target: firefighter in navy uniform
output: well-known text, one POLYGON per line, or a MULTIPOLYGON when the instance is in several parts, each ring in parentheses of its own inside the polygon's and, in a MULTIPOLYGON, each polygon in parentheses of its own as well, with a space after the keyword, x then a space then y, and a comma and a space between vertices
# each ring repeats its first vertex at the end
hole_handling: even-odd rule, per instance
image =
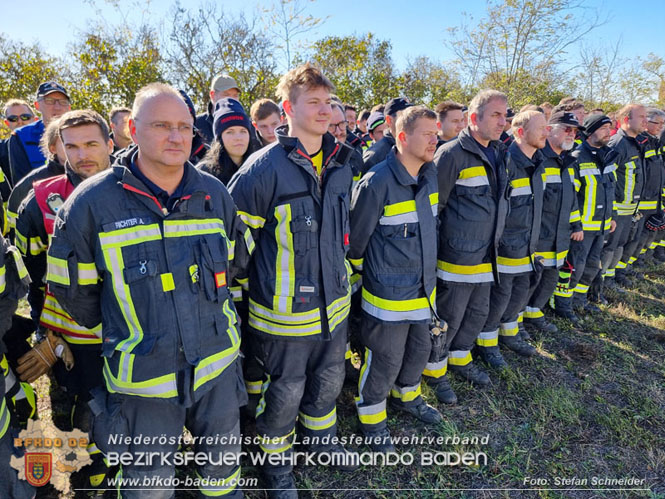
POLYGON ((422 373, 431 353, 430 326, 436 318, 436 256, 438 199, 436 171, 432 162, 437 140, 436 113, 423 107, 411 107, 401 113, 396 122, 396 150, 391 151, 385 161, 372 168, 354 190, 351 215, 351 246, 348 259, 363 274, 362 303, 363 316, 360 338, 365 349, 356 402, 361 427, 374 451, 393 450, 387 428, 386 399, 391 395, 391 405, 429 424, 441 421, 441 414, 422 400, 420 384, 422 373))
MULTIPOLYGON (((93 111, 83 110, 68 112, 57 121, 59 133, 68 159, 65 174, 37 181, 20 209, 16 226, 16 238, 32 277, 44 281, 46 269, 46 253, 32 254, 31 250, 34 241, 39 241, 39 246, 46 248, 53 233, 57 213, 64 202, 82 181, 108 168, 113 145, 109 135, 109 127, 101 116, 93 111)), ((89 329, 77 324, 62 308, 52 293, 47 289, 45 295, 45 301, 40 317, 40 328, 45 342, 54 335, 65 340, 69 351, 74 360, 73 365, 60 362, 50 365, 32 350, 19 359, 18 371, 23 381, 32 382, 52 367, 59 386, 65 391, 71 409, 71 423, 73 427, 89 432, 91 427, 91 414, 87 404, 91 397, 90 393, 95 388, 103 385, 101 350, 101 326, 89 329)), ((82 472, 92 487, 98 487, 107 472, 99 452, 92 443, 88 448, 94 460, 93 466, 82 472)))
POLYGON ((383 135, 382 139, 373 139, 374 143, 363 154, 363 159, 365 171, 367 171, 377 164, 384 160, 389 152, 395 144, 395 123, 399 112, 413 105, 405 98, 401 97, 392 99, 387 103, 384 110, 385 122, 388 129, 383 135))
MULTIPOLYGON (((265 453, 287 458, 291 455, 297 420, 300 432, 309 437, 331 438, 335 436, 337 427, 336 400, 344 381, 347 326, 351 294, 349 279, 351 269, 346 257, 349 245, 349 214, 352 171, 348 161, 351 149, 339 143, 327 132, 332 113, 330 81, 314 66, 307 64, 293 69, 282 77, 278 89, 288 120, 288 130, 284 125, 276 130, 278 143, 254 153, 230 181, 229 188, 243 220, 252 229, 257 246, 248 270, 249 302, 248 328, 260 341, 266 378, 257 411, 257 433, 263 439, 259 446, 265 453)), ((291 463, 287 460, 262 466, 267 486, 273 497, 297 497, 291 463)), ((347 454, 344 447, 319 441, 309 447, 313 452, 326 451, 344 458, 347 454)))
POLYGON ((537 351, 519 335, 518 316, 527 302, 531 272, 542 272, 542 258, 535 255, 540 229, 543 194, 543 157, 539 150, 545 146, 548 130, 544 115, 537 111, 526 111, 515 116, 512 123, 513 141, 508 149, 510 157, 509 170, 510 181, 509 198, 509 212, 498 248, 497 266, 500 278, 491 291, 489 312, 484 326, 477 340, 478 350, 483 360, 493 367, 502 368, 508 366, 499 350, 499 343, 522 356, 533 356, 537 351))
MULTIPOLYGON (((92 434, 102 452, 176 452, 183 426, 198 438, 194 451, 208 454, 212 460, 197 463, 197 474, 204 479, 199 485, 199 495, 243 495, 238 489, 240 443, 230 438, 239 436, 239 407, 246 399, 238 356, 240 340, 228 283, 247 262, 253 243, 250 233, 237 215, 232 199, 219 181, 188 164, 194 122, 178 91, 167 85, 155 82, 137 91, 128 128, 137 147, 129 149, 110 169, 81 184, 59 210, 49 251, 47 283, 57 300, 78 324, 91 329, 101 322, 103 369, 106 391, 98 390, 90 404, 94 417, 92 434), (143 435, 142 443, 110 442, 110 434, 143 435), (223 464, 219 464, 219 452, 226 456, 223 464)), ((122 477, 144 483, 144 477, 169 479, 175 472, 173 466, 156 460, 145 467, 136 462, 121 466, 122 477)), ((122 490, 123 497, 171 497, 172 490, 127 490, 122 490)))
POLYGON ((13 442, 18 433, 16 423, 8 406, 7 385, 11 388, 12 383, 8 376, 13 377, 7 363, 4 344, 2 340, 5 333, 11 326, 11 318, 16 310, 19 299, 25 295, 30 279, 17 248, 10 245, 8 241, 0 233, 0 382, 0 461, 4 470, 0 484, 0 497, 16 499, 27 499, 35 497, 35 490, 24 480, 20 480, 16 471, 10 467, 11 456, 16 455, 13 442))
POLYGON ((455 403, 457 399, 446 377, 448 368, 476 385, 489 385, 489 376, 473 362, 471 351, 486 320, 489 309, 490 289, 495 280, 497 251, 508 209, 508 176, 505 149, 498 140, 506 124, 506 95, 498 91, 486 90, 474 97, 469 107, 469 126, 460 133, 457 138, 439 147, 434 159, 438 172, 439 198, 439 234, 437 272, 437 309, 440 316, 448 324, 446 349, 437 357, 431 358, 424 371, 427 380, 434 388, 437 396, 443 403, 455 403))
POLYGON ((575 173, 572 167, 567 166, 564 155, 574 148, 576 132, 581 126, 573 113, 559 112, 552 115, 549 122, 551 129, 546 146, 542 149, 544 174, 543 211, 541 219, 541 226, 536 255, 542 258, 543 269, 541 273, 532 273, 531 278, 528 303, 523 314, 524 323, 544 332, 554 333, 558 331, 557 327, 545 318, 543 310, 555 290, 559 275, 559 270, 564 264, 570 245, 570 240, 581 241, 584 236, 575 188, 575 173))
POLYGON ((617 154, 606 146, 610 138, 611 119, 604 115, 591 115, 584 120, 586 140, 569 155, 569 165, 575 169, 575 186, 584 234, 582 241, 572 240, 565 264, 560 270, 559 279, 551 302, 556 314, 569 320, 576 326, 580 321, 573 309, 573 294, 583 309, 586 301, 588 290, 601 268, 601 253, 605 236, 612 233, 616 227, 614 202, 616 162, 617 154))

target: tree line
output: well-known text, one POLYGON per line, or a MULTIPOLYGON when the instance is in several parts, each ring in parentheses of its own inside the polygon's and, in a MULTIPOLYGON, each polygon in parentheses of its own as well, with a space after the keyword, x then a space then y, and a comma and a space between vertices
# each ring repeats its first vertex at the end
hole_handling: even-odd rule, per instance
POLYGON ((587 43, 588 35, 610 19, 584 6, 583 0, 488 0, 485 16, 477 20, 466 15, 457 26, 448 28, 446 43, 456 55, 456 60, 442 62, 423 56, 412 58, 401 71, 393 61, 391 41, 371 32, 357 35, 326 36, 310 43, 301 42, 305 35, 327 21, 307 14, 309 0, 275 0, 273 6, 251 14, 226 12, 222 5, 211 2, 190 8, 174 2, 166 18, 157 21, 145 15, 135 23, 133 11, 140 3, 104 0, 123 12, 121 23, 111 24, 100 18, 77 31, 65 55, 51 55, 41 42, 28 44, 0 35, 0 102, 15 97, 32 99, 39 82, 55 78, 69 89, 73 108, 91 108, 105 115, 112 107, 131 104, 135 92, 150 81, 166 81, 188 92, 200 112, 207 106, 210 82, 215 73, 228 72, 242 87, 241 101, 247 109, 257 98, 273 97, 276 84, 285 68, 308 59, 318 63, 335 84, 337 95, 344 101, 365 109, 399 95, 429 106, 450 98, 465 103, 481 88, 492 87, 507 93, 510 105, 518 108, 527 103, 558 102, 563 96, 574 95, 584 100, 587 106, 614 110, 627 101, 638 101, 651 105, 665 106, 665 60, 654 52, 632 60, 621 56, 622 39, 612 40, 607 46, 587 43))

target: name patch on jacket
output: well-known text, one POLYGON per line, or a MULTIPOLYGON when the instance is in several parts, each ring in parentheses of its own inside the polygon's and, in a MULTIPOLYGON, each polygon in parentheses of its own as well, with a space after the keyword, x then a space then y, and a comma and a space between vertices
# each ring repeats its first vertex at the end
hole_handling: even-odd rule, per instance
POLYGON ((116 230, 123 229, 140 225, 148 225, 154 223, 153 218, 144 216, 142 217, 136 217, 117 221, 106 224, 102 226, 104 232, 108 232, 116 230))
POLYGON ((219 288, 227 285, 226 277, 226 273, 227 272, 223 271, 221 272, 215 273, 215 277, 216 287, 219 288))

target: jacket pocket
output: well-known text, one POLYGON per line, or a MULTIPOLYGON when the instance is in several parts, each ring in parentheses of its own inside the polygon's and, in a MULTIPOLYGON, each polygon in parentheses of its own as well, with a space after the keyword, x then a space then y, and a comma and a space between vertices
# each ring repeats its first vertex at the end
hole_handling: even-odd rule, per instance
POLYGON ((219 236, 215 237, 204 237, 199 240, 199 277, 207 299, 214 302, 222 302, 229 298, 228 281, 228 262, 226 249, 222 247, 223 239, 219 236))
POLYGON ((460 219, 468 221, 478 221, 487 222, 492 215, 494 209, 493 206, 495 202, 492 196, 492 192, 489 185, 483 185, 474 187, 455 185, 455 192, 459 205, 457 210, 457 214, 460 219))

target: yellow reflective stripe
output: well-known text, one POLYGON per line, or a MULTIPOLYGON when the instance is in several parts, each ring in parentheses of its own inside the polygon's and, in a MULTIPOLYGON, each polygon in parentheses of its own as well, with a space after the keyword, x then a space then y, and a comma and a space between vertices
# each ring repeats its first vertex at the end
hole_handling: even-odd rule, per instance
POLYGON ((358 415, 360 422, 365 425, 375 425, 387 420, 386 405, 386 399, 378 403, 366 407, 357 406, 358 415))
POLYGON ((384 216, 388 217, 417 211, 416 210, 416 204, 414 199, 384 206, 384 216))
POLYGON ((483 273, 492 272, 492 267, 491 263, 485 263, 474 265, 460 265, 449 263, 444 261, 438 260, 437 263, 438 268, 445 271, 458 274, 478 274, 483 273))
POLYGON ((531 307, 527 306, 524 313, 524 317, 528 319, 537 319, 544 316, 543 312, 538 308, 536 307, 531 307))
POLYGON ((513 322, 502 323, 500 324, 499 333, 502 336, 516 336, 519 331, 519 326, 518 321, 511 321, 513 322))
POLYGON ((657 209, 657 202, 656 200, 650 201, 641 200, 639 203, 639 209, 642 210, 650 210, 657 209))
POLYGON ((198 489, 204 496, 211 497, 218 497, 226 495, 234 491, 237 486, 241 471, 241 467, 239 465, 235 472, 228 477, 222 480, 214 479, 215 485, 207 485, 211 482, 200 475, 196 470, 196 474, 199 479, 198 489))
POLYGON ((70 286, 70 281, 67 260, 54 257, 49 254, 47 256, 47 281, 66 286, 70 286))
POLYGON ((511 180, 511 186, 515 189, 517 189, 523 187, 530 187, 530 179, 527 177, 522 177, 524 178, 519 178, 511 180))
POLYGON ((461 170, 459 174, 458 179, 465 179, 477 177, 486 177, 486 171, 484 166, 476 166, 472 167, 469 167, 461 170))
POLYGON ((327 307, 328 325, 330 331, 333 332, 337 326, 343 322, 348 317, 350 309, 351 299, 351 289, 349 289, 346 295, 334 301, 327 307))
POLYGON ((624 190, 624 196, 623 198, 626 203, 632 201, 635 181, 635 172, 636 166, 634 161, 631 161, 625 164, 624 181, 625 179, 624 190))
POLYGON ((535 256, 542 258, 542 262, 544 266, 551 267, 562 265, 568 253, 568 249, 558 253, 554 252, 536 252, 535 256))
POLYGON ((192 236, 218 233, 222 235, 226 238, 226 233, 224 223, 221 219, 215 218, 209 219, 198 219, 176 220, 164 220, 164 237, 175 237, 192 236))
POLYGON ((583 285, 585 284, 578 283, 574 290, 575 293, 586 294, 588 293, 589 287, 588 285, 583 285))
POLYGON ((398 300, 385 299, 371 294, 364 286, 362 289, 362 309, 374 316, 384 320, 425 320, 431 318, 431 311, 429 299, 424 297, 412 299, 398 300))
POLYGON ((262 228, 265 224, 266 220, 264 218, 257 215, 253 215, 249 213, 244 211, 238 210, 238 214, 244 223, 249 227, 254 229, 258 229, 262 228))
POLYGON ((99 279, 99 275, 95 263, 83 263, 77 262, 77 281, 79 285, 92 285, 97 284, 99 279))
POLYGON ((657 154, 655 149, 652 149, 645 151, 645 155, 644 153, 645 158, 649 158, 654 156, 657 154))
POLYGON ((101 343, 102 332, 101 323, 91 329, 86 328, 75 321, 61 306, 53 294, 47 293, 45 297, 44 305, 40 317, 40 324, 44 325, 61 333, 66 341, 70 343, 81 344, 97 344, 101 343))
POLYGON ((30 238, 30 242, 29 246, 30 250, 30 254, 37 255, 47 250, 47 245, 43 243, 40 237, 36 236, 30 238))
POLYGON ((436 192, 429 195, 430 204, 433 206, 438 205, 439 199, 439 194, 440 193, 436 192))
POLYGON ((407 402, 411 402, 421 396, 421 387, 420 383, 414 386, 402 387, 394 386, 391 390, 391 396, 400 400, 405 403, 407 402))
MULTIPOLYGON (((176 374, 172 373, 148 380, 139 382, 123 381, 117 378, 112 374, 108 364, 108 359, 104 358, 105 363, 103 372, 107 388, 111 393, 120 393, 145 397, 168 398, 177 396, 176 374)), ((122 354, 132 359, 130 363, 133 363, 133 354, 122 354)))
POLYGON ((16 247, 20 250, 23 255, 27 255, 28 253, 28 244, 26 236, 25 236, 17 229, 15 229, 15 237, 16 247))
POLYGON ((245 380, 245 384, 246 390, 248 394, 253 395, 261 394, 262 390, 262 386, 263 384, 262 380, 256 381, 245 380))
POLYGON ((126 246, 139 244, 144 242, 160 240, 162 237, 158 223, 148 225, 136 226, 98 234, 102 250, 107 249, 121 248, 126 246))
POLYGON ((292 447, 293 443, 293 439, 295 435, 295 428, 286 435, 279 437, 270 437, 266 435, 262 435, 262 440, 259 446, 264 452, 269 453, 280 453, 285 451, 292 447))
POLYGON ((334 426, 337 420, 336 415, 336 407, 333 407, 332 411, 325 415, 320 417, 309 416, 301 411, 298 414, 298 420, 304 427, 310 430, 317 431, 325 430, 334 426))
POLYGON ((8 249, 9 253, 12 255, 18 275, 19 279, 23 280, 24 279, 28 278, 28 272, 26 268, 20 253, 17 248, 13 246, 9 246, 8 249))
POLYGON ((1 294, 5 291, 6 285, 6 268, 3 264, 1 267, 0 265, 0 294, 1 294))
POLYGON ((232 364, 239 354, 239 345, 235 344, 230 347, 220 352, 205 358, 195 367, 194 374, 194 392, 205 383, 216 378, 228 367, 232 364))
POLYGON ((497 258, 497 265, 499 272, 504 273, 514 273, 527 272, 532 270, 531 257, 515 258, 511 258, 499 256, 497 258))
POLYGON ((175 289, 175 285, 173 275, 172 273, 161 273, 160 276, 163 292, 167 292, 171 291, 175 289))
POLYGON ((348 258, 349 262, 353 265, 353 267, 360 271, 364 270, 363 269, 363 266, 364 258, 360 258, 356 259, 348 258))
POLYGON ((570 212, 569 223, 572 223, 581 221, 581 216, 579 210, 574 210, 570 212))
POLYGON ((437 277, 445 281, 458 282, 480 283, 485 282, 493 282, 494 280, 491 263, 486 263, 474 265, 459 265, 439 260, 437 262, 437 277))
POLYGON ((497 330, 481 332, 476 340, 477 345, 484 347, 493 347, 498 345, 498 328, 497 330))
POLYGON ((245 229, 243 236, 246 246, 250 255, 253 253, 255 249, 255 242, 253 238, 249 229, 245 229))
POLYGON ((320 313, 318 308, 309 311, 301 312, 281 313, 278 311, 270 309, 261 305, 250 298, 249 301, 249 312, 270 321, 281 322, 285 324, 305 324, 320 321, 320 313))
POLYGON ((586 224, 590 225, 594 223, 593 218, 595 214, 596 204, 596 193, 597 181, 594 176, 585 176, 585 194, 582 218, 583 226, 586 230, 586 224))
POLYGON ((282 312, 289 312, 292 304, 292 298, 295 294, 295 280, 294 249, 293 236, 290 229, 292 219, 291 206, 287 205, 281 205, 275 208, 275 216, 277 221, 277 225, 275 229, 275 236, 277 245, 275 283, 275 290, 274 307, 282 312))
POLYGON ((6 433, 9 426, 10 418, 10 414, 6 404, 6 398, 2 397, 0 401, 0 438, 4 437, 5 433, 6 433))
POLYGON ((463 351, 457 351, 451 350, 449 353, 449 365, 453 365, 462 366, 466 365, 472 361, 471 353, 469 350, 463 351))
POLYGON ((431 363, 432 362, 427 363, 423 371, 423 375, 434 378, 441 378, 447 374, 448 361, 448 357, 446 357, 440 361, 431 363))

